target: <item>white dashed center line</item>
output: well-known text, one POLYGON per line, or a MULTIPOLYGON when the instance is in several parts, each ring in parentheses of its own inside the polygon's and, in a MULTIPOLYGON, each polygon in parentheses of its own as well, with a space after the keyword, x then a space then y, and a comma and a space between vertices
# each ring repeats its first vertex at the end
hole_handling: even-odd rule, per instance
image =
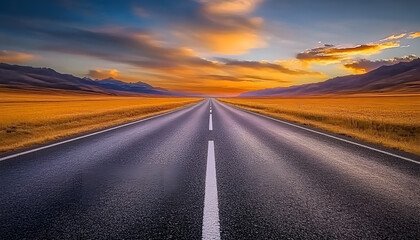
POLYGON ((213 129, 212 118, 212 114, 210 114, 209 117, 209 130, 212 131, 213 129))
POLYGON ((214 147, 214 142, 209 140, 208 145, 207 165, 206 172, 205 192, 204 207, 203 221, 202 230, 202 240, 217 240, 221 239, 220 234, 219 211, 218 206, 218 194, 217 190, 216 169, 214 147))

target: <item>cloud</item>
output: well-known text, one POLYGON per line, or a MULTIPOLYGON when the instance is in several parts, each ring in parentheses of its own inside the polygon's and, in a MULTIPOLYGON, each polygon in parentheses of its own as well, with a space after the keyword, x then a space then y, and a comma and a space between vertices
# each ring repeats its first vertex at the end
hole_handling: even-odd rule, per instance
POLYGON ((385 65, 391 65, 396 64, 402 62, 409 62, 413 60, 418 59, 418 57, 414 55, 410 55, 402 57, 397 57, 390 59, 384 59, 376 60, 372 61, 367 59, 359 59, 343 65, 346 67, 356 73, 365 73, 385 65))
POLYGON ((406 36, 407 34, 405 33, 401 33, 403 34, 396 35, 392 35, 385 38, 379 41, 383 41, 396 40, 400 39, 406 36))
POLYGON ((231 55, 237 55, 247 53, 250 49, 262 47, 266 46, 265 42, 261 38, 258 34, 251 32, 244 31, 240 30, 224 31, 219 31, 210 31, 196 32, 189 35, 190 38, 194 40, 195 44, 199 43, 198 49, 203 48, 207 50, 215 53, 231 55))
POLYGON ((50 41, 43 46, 42 49, 56 52, 94 57, 114 62, 125 63, 134 66, 144 68, 155 68, 176 67, 181 65, 200 66, 212 65, 212 62, 199 57, 190 49, 177 47, 171 47, 165 46, 156 41, 152 35, 146 31, 126 29, 98 30, 94 30, 75 28, 63 28, 59 30, 53 30, 37 29, 37 31, 42 33, 50 38, 50 41))
POLYGON ((254 82, 255 80, 244 78, 232 76, 226 75, 202 75, 204 76, 200 76, 204 79, 210 79, 219 80, 235 82, 254 82))
POLYGON ((119 72, 117 69, 94 69, 89 71, 87 75, 88 76, 97 79, 114 78, 114 79, 118 78, 119 72))
POLYGON ((282 65, 278 63, 273 63, 266 61, 243 61, 231 59, 221 58, 216 59, 223 63, 227 66, 234 66, 243 68, 256 69, 268 71, 274 71, 279 72, 290 75, 323 75, 321 74, 322 73, 303 70, 295 70, 285 67, 282 65))
POLYGON ((205 4, 204 8, 206 12, 220 14, 243 14, 248 13, 254 10, 259 3, 263 1, 259 0, 202 0, 201 2, 205 4))
POLYGON ((305 63, 329 64, 333 63, 337 63, 355 56, 362 55, 366 56, 375 54, 380 53, 383 49, 395 48, 401 45, 397 42, 385 42, 381 43, 374 43, 352 46, 354 47, 338 47, 331 45, 325 45, 322 47, 307 50, 296 55, 297 59, 305 63))
POLYGON ((301 81, 303 76, 307 79, 324 79, 326 76, 322 73, 305 70, 288 68, 277 62, 259 61, 245 61, 233 59, 217 58, 213 69, 208 69, 206 74, 203 75, 201 69, 194 72, 190 72, 188 76, 184 75, 185 78, 192 79, 199 79, 204 82, 206 82, 206 86, 219 86, 221 89, 227 87, 236 87, 240 86, 245 89, 256 89, 269 87, 290 86, 297 82, 301 81), (220 81, 223 81, 223 85, 221 85, 220 81))
POLYGON ((290 80, 286 80, 277 78, 273 78, 263 77, 252 75, 243 75, 242 78, 247 79, 251 79, 251 80, 260 82, 273 81, 279 83, 292 83, 292 81, 290 80))
POLYGON ((255 48, 261 48, 267 46, 261 30, 264 23, 264 19, 259 17, 253 17, 246 15, 255 9, 261 1, 259 0, 202 0, 195 13, 186 21, 174 24, 174 35, 182 42, 190 44, 194 48, 200 51, 220 54, 235 55, 246 53, 255 48))
POLYGON ((409 34, 410 35, 406 38, 412 39, 420 37, 420 32, 416 32, 409 34))
POLYGON ((0 21, 0 27, 6 26, 11 29, 18 32, 26 38, 30 38, 36 43, 33 47, 37 50, 52 51, 62 53, 88 56, 110 61, 129 64, 138 67, 173 67, 182 64, 187 64, 191 66, 200 65, 211 65, 211 62, 197 56, 193 50, 183 47, 175 47, 167 45, 163 42, 158 40, 152 33, 146 30, 134 27, 117 26, 96 28, 87 28, 77 27, 70 25, 56 23, 48 20, 37 21, 29 19, 19 19, 7 25, 0 21))
POLYGON ((202 75, 201 78, 206 79, 210 79, 227 81, 236 82, 260 82, 273 81, 279 83, 291 83, 291 81, 274 78, 270 78, 257 76, 251 75, 240 75, 236 76, 224 75, 202 75))
POLYGON ((13 63, 20 63, 28 61, 34 58, 35 56, 31 54, 20 52, 4 50, 1 50, 0 53, 0 62, 13 63))
POLYGON ((420 37, 420 32, 414 32, 410 33, 403 33, 396 35, 397 34, 391 35, 379 41, 391 41, 401 39, 405 37, 408 39, 412 39, 420 37))

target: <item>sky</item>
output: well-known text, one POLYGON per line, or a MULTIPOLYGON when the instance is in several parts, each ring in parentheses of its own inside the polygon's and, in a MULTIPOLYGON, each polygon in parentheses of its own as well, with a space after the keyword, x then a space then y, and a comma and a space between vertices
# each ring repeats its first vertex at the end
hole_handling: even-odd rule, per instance
POLYGON ((322 81, 338 76, 364 73, 381 66, 412 60, 420 56, 420 0, 371 0, 367 1, 285 0, 147 0, 129 1, 25 0, 1 0, 0 5, 0 62, 52 68, 60 72, 94 79, 113 78, 128 82, 140 81, 169 90, 193 92, 214 95, 232 96, 243 92, 265 88, 284 87, 322 81))

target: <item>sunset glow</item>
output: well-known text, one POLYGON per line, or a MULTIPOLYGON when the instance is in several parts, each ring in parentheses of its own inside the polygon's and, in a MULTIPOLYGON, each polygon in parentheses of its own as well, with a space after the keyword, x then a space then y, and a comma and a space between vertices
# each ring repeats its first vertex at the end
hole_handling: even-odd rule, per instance
POLYGON ((31 2, 23 4, 0 4, 0 62, 53 68, 62 72, 94 79, 113 78, 128 82, 140 81, 170 90, 216 95, 236 95, 246 91, 275 87, 283 87, 321 81, 337 76, 353 73, 364 73, 380 66, 416 58, 420 55, 419 17, 415 7, 392 2, 368 5, 363 9, 357 9, 350 3, 338 5, 320 2, 303 1, 299 4, 292 5, 290 1, 250 0, 191 0, 187 1, 138 1, 101 4, 94 1, 89 3, 73 1, 41 2, 31 2), (399 24, 389 24, 398 20, 399 24))

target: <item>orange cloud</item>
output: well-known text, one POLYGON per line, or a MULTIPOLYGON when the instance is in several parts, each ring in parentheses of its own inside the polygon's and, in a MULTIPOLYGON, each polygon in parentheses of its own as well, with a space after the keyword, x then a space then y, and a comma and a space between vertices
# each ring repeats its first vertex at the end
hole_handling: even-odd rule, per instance
MULTIPOLYGON (((293 69, 282 66, 280 63, 264 61, 242 61, 230 59, 217 59, 212 66, 195 67, 193 68, 187 66, 161 70, 164 75, 158 78, 163 79, 161 87, 196 92, 232 94, 269 87, 289 86, 301 83, 302 80, 309 81, 317 81, 328 78, 324 74, 317 72, 299 69, 293 69), (182 86, 178 84, 181 80, 183 82, 182 86)), ((155 86, 161 80, 153 80, 155 86)))
POLYGON ((249 75, 239 76, 240 77, 235 76, 225 75, 213 75, 209 74, 211 75, 204 75, 200 76, 201 78, 208 79, 220 80, 224 81, 239 82, 254 82, 263 81, 267 79, 261 79, 261 78, 249 75))
POLYGON ((197 13, 197 19, 193 22, 184 23, 176 27, 174 34, 181 42, 190 44, 193 48, 203 52, 208 52, 221 54, 236 55, 246 53, 251 49, 265 47, 266 43, 261 31, 264 20, 259 17, 250 17, 245 14, 252 12, 262 0, 203 0, 199 2, 202 4, 197 13))
POLYGON ((351 57, 360 55, 365 56, 376 54, 381 52, 382 50, 390 48, 395 48, 401 45, 397 42, 386 42, 384 43, 373 43, 369 44, 359 45, 352 47, 343 48, 330 45, 325 45, 322 47, 307 50, 307 51, 297 54, 296 58, 301 61, 305 63, 328 64, 341 62, 341 61, 350 59, 351 57))
POLYGON ((381 40, 379 41, 384 41, 395 40, 400 39, 406 36, 408 34, 404 33, 401 33, 403 34, 396 35, 392 35, 387 37, 387 38, 381 40))
POLYGON ((99 69, 95 69, 93 70, 89 70, 89 72, 87 75, 87 76, 98 79, 113 78, 118 78, 119 74, 119 71, 116 69, 108 69, 104 70, 99 69))
POLYGON ((5 50, 1 50, 0 53, 0 62, 13 63, 18 63, 25 62, 34 58, 35 57, 34 55, 21 52, 11 51, 5 50))
POLYGON ((235 30, 231 31, 219 31, 199 32, 194 35, 195 40, 200 43, 201 47, 203 47, 214 52, 222 54, 236 55, 245 53, 252 49, 266 46, 265 42, 261 38, 258 34, 241 30, 235 30))
POLYGON ((204 8, 206 12, 220 14, 243 14, 248 13, 254 10, 259 3, 263 1, 259 0, 202 0, 204 1, 200 1, 205 4, 204 8))
POLYGON ((410 39, 412 39, 420 37, 420 32, 414 32, 416 33, 412 33, 407 37, 410 39))

